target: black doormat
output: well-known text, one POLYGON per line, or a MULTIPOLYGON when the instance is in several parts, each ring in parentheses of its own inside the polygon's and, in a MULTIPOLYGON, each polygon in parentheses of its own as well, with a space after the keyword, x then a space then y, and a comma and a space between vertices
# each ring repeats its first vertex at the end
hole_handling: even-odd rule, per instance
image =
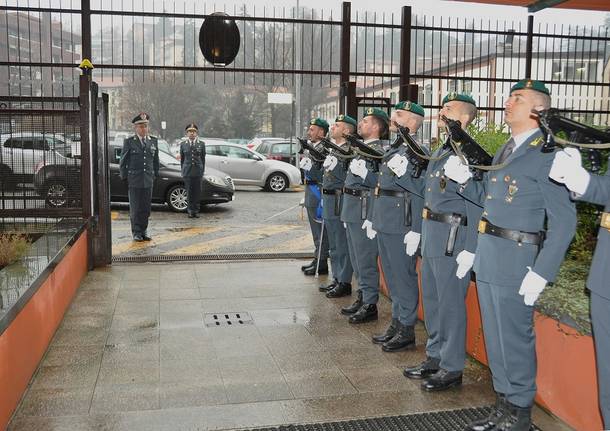
MULTIPOLYGON (((274 427, 257 429, 257 431, 463 431, 468 424, 477 419, 485 418, 490 413, 491 407, 480 407, 476 408, 470 408, 395 416, 351 420, 334 422, 297 425, 285 425, 274 427)), ((535 426, 532 430, 540 431, 535 426)))

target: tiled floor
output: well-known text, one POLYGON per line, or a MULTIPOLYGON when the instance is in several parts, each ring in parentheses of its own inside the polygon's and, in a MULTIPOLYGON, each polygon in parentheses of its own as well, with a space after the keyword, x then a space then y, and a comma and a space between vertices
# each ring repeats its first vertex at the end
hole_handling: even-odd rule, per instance
MULTIPOLYGON (((401 376, 404 365, 417 363, 424 358, 425 331, 421 324, 417 327, 418 345, 416 351, 388 354, 370 342, 371 335, 385 329, 389 319, 389 301, 382 299, 379 322, 358 326, 349 325, 338 309, 353 299, 327 300, 317 289, 318 281, 302 275, 297 261, 117 265, 90 273, 77 294, 10 426, 10 430, 184 430, 227 429, 291 423, 313 422, 409 413, 488 404, 494 399, 487 371, 473 363, 468 363, 463 387, 432 395, 421 391, 418 384, 401 376), (204 314, 224 312, 249 312, 255 323, 235 326, 205 327, 204 314)), ((535 416, 542 429, 568 429, 537 409, 535 416)))

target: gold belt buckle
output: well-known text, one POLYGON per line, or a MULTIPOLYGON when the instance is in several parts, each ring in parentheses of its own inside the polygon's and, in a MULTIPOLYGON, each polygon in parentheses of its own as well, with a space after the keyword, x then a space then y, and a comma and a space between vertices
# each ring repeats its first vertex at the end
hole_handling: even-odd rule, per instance
POLYGON ((487 221, 483 220, 480 220, 478 226, 478 232, 483 234, 487 232, 486 231, 487 221))
POLYGON ((429 212, 427 208, 424 208, 422 212, 422 218, 424 219, 428 219, 428 214, 429 212))
POLYGON ((601 221, 600 226, 610 231, 610 213, 606 212, 602 213, 601 221))

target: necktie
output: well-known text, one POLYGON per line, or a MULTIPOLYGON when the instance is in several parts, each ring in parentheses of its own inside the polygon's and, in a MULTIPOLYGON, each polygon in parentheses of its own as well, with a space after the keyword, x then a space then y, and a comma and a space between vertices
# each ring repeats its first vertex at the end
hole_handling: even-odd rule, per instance
POLYGON ((141 142, 142 149, 145 149, 145 142, 144 138, 140 138, 140 142, 141 142))
POLYGON ((502 151, 497 161, 498 164, 502 164, 512 153, 516 145, 516 144, 513 138, 510 138, 510 139, 505 146, 502 151))

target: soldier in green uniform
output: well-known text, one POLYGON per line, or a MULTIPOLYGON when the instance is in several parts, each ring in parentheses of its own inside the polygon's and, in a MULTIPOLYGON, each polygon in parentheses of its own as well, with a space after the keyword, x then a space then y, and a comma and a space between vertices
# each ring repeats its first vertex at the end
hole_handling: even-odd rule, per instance
POLYGON ((125 139, 120 158, 120 178, 128 183, 128 193, 130 212, 131 228, 134 241, 150 241, 151 237, 147 234, 148 221, 151 210, 153 183, 159 172, 159 159, 157 137, 148 135, 149 116, 145 113, 139 113, 132 121, 136 134, 125 139))
POLYGON ((472 423, 468 429, 477 431, 494 430, 529 431, 531 424, 531 410, 536 392, 536 353, 533 327, 534 303, 548 283, 554 281, 575 231, 576 223, 576 210, 566 187, 548 179, 554 156, 553 152, 540 152, 543 138, 533 111, 550 108, 550 93, 543 83, 527 79, 514 84, 505 105, 505 120, 511 130, 511 137, 494 157, 494 165, 501 165, 499 169, 488 172, 483 181, 473 181, 470 169, 456 156, 451 156, 444 167, 446 176, 460 184, 460 194, 483 207, 474 264, 487 352, 497 398, 496 405, 489 417, 472 423))
POLYGON ((192 123, 185 127, 187 137, 180 144, 180 155, 181 173, 185 183, 188 204, 187 211, 189 218, 199 218, 200 204, 200 198, 202 182, 202 178, 205 170, 205 159, 206 155, 205 142, 198 137, 198 126, 192 123))

